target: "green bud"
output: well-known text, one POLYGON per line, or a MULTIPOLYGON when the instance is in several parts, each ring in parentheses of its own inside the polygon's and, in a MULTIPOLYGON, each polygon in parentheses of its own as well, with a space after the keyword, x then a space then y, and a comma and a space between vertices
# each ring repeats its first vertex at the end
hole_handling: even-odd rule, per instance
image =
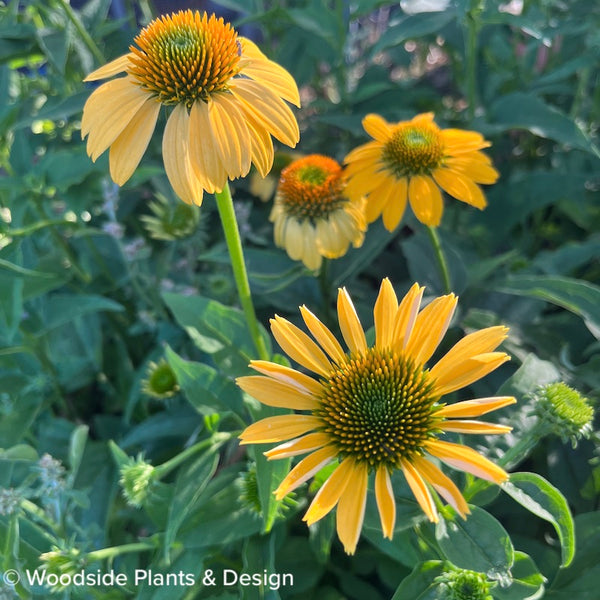
POLYGON ((180 202, 172 203, 164 196, 157 194, 157 202, 150 202, 149 207, 152 212, 152 216, 148 215, 143 215, 141 219, 150 236, 154 239, 168 241, 187 238, 196 232, 200 219, 200 214, 199 207, 180 202))
POLYGON ((158 363, 150 362, 149 365, 146 378, 142 381, 142 391, 148 395, 160 399, 165 399, 173 396, 179 391, 179 387, 175 373, 171 367, 163 357, 158 363))
POLYGON ((494 584, 486 579, 485 574, 473 571, 456 568, 442 574, 437 581, 443 585, 447 591, 447 595, 443 596, 447 600, 493 600, 490 591, 494 584))
POLYGON ((594 411, 587 398, 583 397, 578 391, 571 388, 561 381, 541 387, 534 393, 535 407, 535 413, 550 432, 559 436, 565 442, 570 440, 574 448, 581 437, 588 437, 592 432, 592 424, 594 416, 594 411))
POLYGON ((119 482, 123 490, 123 494, 128 504, 134 507, 138 508, 144 504, 150 493, 152 485, 157 479, 156 469, 150 464, 145 462, 141 456, 138 456, 136 460, 130 459, 130 462, 121 467, 120 472, 121 476, 119 482))
MULTIPOLYGON (((243 505, 250 511, 259 515, 262 514, 262 510, 261 505, 258 487, 258 483, 256 465, 252 464, 247 471, 241 474, 241 489, 240 498, 243 505)), ((297 506, 298 503, 295 499, 295 494, 292 492, 285 497, 278 506, 277 511, 277 517, 282 516, 289 508, 297 506)))
MULTIPOLYGON (((54 546, 52 551, 43 554, 39 557, 43 564, 41 568, 45 570, 48 574, 54 574, 59 578, 63 575, 68 575, 71 577, 78 573, 84 568, 85 564, 84 556, 81 555, 80 551, 74 548, 62 550, 54 546)), ((67 587, 58 582, 57 585, 52 587, 52 591, 64 591, 67 587)))

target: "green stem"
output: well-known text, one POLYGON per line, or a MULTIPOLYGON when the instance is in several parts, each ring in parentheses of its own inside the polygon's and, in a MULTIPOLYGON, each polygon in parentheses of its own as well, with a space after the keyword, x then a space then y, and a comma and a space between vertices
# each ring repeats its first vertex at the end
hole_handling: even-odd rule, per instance
POLYGON ((254 307, 250 290, 241 241, 229 186, 227 183, 222 191, 215 193, 216 201, 230 256, 231 263, 238 292, 239 299, 246 319, 249 330, 259 356, 263 360, 269 360, 270 357, 263 338, 261 334, 254 307))
POLYGON ((323 315, 325 323, 330 327, 334 326, 335 320, 332 314, 331 301, 331 286, 329 282, 329 259, 323 258, 319 272, 318 278, 319 288, 321 293, 323 308, 323 315))
MULTIPOLYGON (((524 438, 520 439, 516 444, 505 452, 502 457, 495 461, 498 466, 509 469, 522 462, 529 454, 538 443, 547 433, 546 428, 538 422, 533 427, 524 438)), ((477 494, 494 484, 483 480, 479 479, 466 488, 463 494, 464 498, 468 501, 473 498, 477 494)))
POLYGON ((439 267, 443 282, 445 293, 450 293, 452 290, 449 271, 439 236, 435 227, 426 226, 426 230, 428 234, 434 250, 435 257, 439 267))
POLYGON ((148 550, 156 550, 156 544, 151 542, 139 542, 137 543, 126 544, 121 546, 110 547, 90 552, 86 556, 86 560, 91 563, 107 559, 111 559, 117 556, 128 553, 140 552, 148 550))
POLYGON ((166 475, 188 459, 189 457, 198 452, 211 448, 212 446, 217 447, 226 441, 232 438, 234 434, 228 433, 217 433, 208 439, 189 447, 171 459, 156 468, 155 471, 157 478, 160 479, 166 475))
POLYGON ((480 27, 479 18, 479 14, 482 9, 479 2, 476 0, 471 8, 466 15, 466 44, 465 48, 466 62, 466 92, 468 104, 467 113, 470 120, 474 119, 477 103, 477 40, 480 27))
POLYGON ((65 0, 58 0, 67 17, 72 23, 83 41, 100 64, 106 63, 106 60, 103 54, 83 25, 73 9, 71 7, 69 3, 65 0))

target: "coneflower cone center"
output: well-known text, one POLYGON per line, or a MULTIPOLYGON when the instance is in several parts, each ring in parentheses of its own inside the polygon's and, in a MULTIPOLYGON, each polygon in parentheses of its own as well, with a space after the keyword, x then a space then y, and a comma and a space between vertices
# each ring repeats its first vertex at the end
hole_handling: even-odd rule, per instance
POLYGON ((320 408, 313 413, 323 421, 322 431, 330 436, 332 444, 337 447, 340 455, 367 464, 372 470, 383 464, 391 468, 400 468, 402 459, 408 459, 421 452, 425 443, 435 430, 434 405, 436 400, 432 395, 432 383, 427 372, 403 356, 392 352, 382 352, 376 349, 370 349, 364 354, 350 356, 344 364, 338 365, 327 381, 323 383, 324 391, 320 401, 320 408))
POLYGON ((228 81, 239 71, 240 50, 235 30, 221 18, 187 10, 171 15, 165 15, 151 22, 135 39, 136 46, 129 47, 134 55, 131 59, 132 65, 128 70, 143 88, 155 95, 160 102, 166 105, 184 103, 189 107, 197 100, 207 101, 212 93, 226 90, 228 81))
POLYGON ((342 168, 335 160, 319 155, 313 155, 299 160, 282 170, 277 195, 277 200, 284 208, 286 213, 301 219, 311 219, 316 220, 325 218, 349 200, 344 197, 345 182, 342 177, 342 168))
POLYGON ((441 165, 444 155, 444 148, 437 127, 421 125, 403 125, 394 132, 384 146, 382 156, 385 166, 398 177, 404 177, 412 175, 427 174, 441 165))

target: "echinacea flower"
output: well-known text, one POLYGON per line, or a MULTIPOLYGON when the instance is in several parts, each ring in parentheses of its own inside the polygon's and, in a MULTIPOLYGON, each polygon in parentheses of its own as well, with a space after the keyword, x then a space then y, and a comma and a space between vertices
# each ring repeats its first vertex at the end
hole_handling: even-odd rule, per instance
POLYGON ((401 221, 408 201, 417 219, 428 226, 437 227, 440 223, 443 210, 443 202, 440 188, 455 198, 482 210, 487 204, 484 194, 478 184, 493 184, 499 176, 488 157, 481 150, 491 145, 478 132, 455 129, 440 129, 433 121, 434 113, 423 113, 408 121, 389 123, 377 114, 369 114, 363 120, 363 127, 374 140, 352 150, 345 158, 346 172, 349 177, 348 190, 355 196, 368 195, 366 211, 367 222, 374 222, 381 214, 387 231, 393 231, 401 221))
POLYGON ((229 179, 246 176, 252 163, 264 177, 269 171, 273 161, 272 136, 289 146, 295 146, 299 139, 298 124, 285 100, 299 106, 299 96, 296 83, 286 70, 266 57, 252 41, 239 36, 231 26, 213 15, 189 10, 156 18, 136 37, 129 53, 114 60, 87 76, 85 81, 104 79, 124 72, 126 76, 106 82, 93 92, 83 108, 82 137, 88 136, 87 151, 94 162, 108 147, 111 178, 121 186, 132 176, 146 149, 155 127, 161 106, 171 109, 163 134, 162 151, 166 173, 174 190, 188 204, 201 204, 204 190, 210 193, 221 191, 229 179))
POLYGON ((273 335, 283 350, 303 367, 315 373, 316 377, 269 361, 252 361, 250 366, 263 375, 238 378, 239 387, 266 405, 307 412, 265 418, 247 427, 241 435, 242 443, 281 443, 264 454, 271 460, 307 454, 286 476, 275 492, 279 500, 333 461, 338 464, 314 497, 303 519, 310 525, 323 517, 337 505, 337 531, 347 553, 355 552, 363 521, 369 475, 374 473, 374 490, 384 536, 392 539, 395 523, 395 500, 390 475, 400 469, 425 515, 434 523, 439 519, 433 495, 440 494, 464 519, 470 510, 456 484, 436 465, 437 461, 495 483, 502 483, 509 477, 505 471, 466 445, 441 439, 448 432, 471 434, 501 434, 512 428, 473 419, 515 402, 513 397, 487 397, 446 404, 441 398, 482 378, 509 359, 505 353, 494 351, 507 335, 505 326, 490 327, 465 336, 430 368, 426 366, 446 332, 458 300, 452 293, 435 299, 419 312, 423 289, 415 283, 399 304, 390 281, 384 278, 374 309, 375 346, 367 346, 365 333, 346 289, 339 290, 337 309, 340 329, 348 350, 344 349, 328 328, 303 305, 299 310, 313 338, 279 315, 270 321, 273 335))
POLYGON ((354 247, 360 247, 363 243, 366 227, 363 198, 350 199, 346 193, 346 184, 341 166, 333 159, 323 155, 313 154, 295 161, 282 170, 270 219, 274 224, 274 237, 276 245, 285 249, 292 260, 301 260, 308 269, 315 270, 321 266, 322 258, 338 258, 346 253, 351 242, 354 247))

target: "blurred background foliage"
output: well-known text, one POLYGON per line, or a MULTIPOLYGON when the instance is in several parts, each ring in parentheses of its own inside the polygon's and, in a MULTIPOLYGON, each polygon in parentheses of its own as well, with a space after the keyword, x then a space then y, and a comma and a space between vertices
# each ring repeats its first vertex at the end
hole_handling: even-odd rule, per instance
MULTIPOLYGON (((302 92, 301 141, 293 155, 319 152, 339 159, 367 138, 360 120, 373 111, 395 122, 432 110, 440 126, 479 130, 493 145, 488 151, 502 178, 486 192, 490 206, 483 212, 448 200, 439 233, 448 259, 454 291, 460 295, 459 311, 442 349, 447 349, 463 332, 502 322, 512 328, 506 348, 514 359, 471 389, 474 394, 515 393, 520 405, 503 411, 515 432, 503 440, 480 439, 488 455, 499 456, 530 428, 537 385, 563 379, 596 402, 600 385, 600 228, 598 127, 600 120, 600 7, 585 0, 513 0, 503 3, 472 0, 328 0, 221 0, 217 2, 13 0, 0 4, 0 547, 0 569, 38 567, 41 554, 57 549, 72 554, 145 541, 146 547, 123 551, 110 563, 122 573, 145 567, 159 573, 224 568, 294 573, 294 588, 221 590, 201 586, 158 588, 143 584, 116 591, 103 587, 56 592, 72 598, 392 598, 407 598, 446 598, 437 577, 458 558, 431 543, 435 529, 424 521, 405 487, 398 486, 406 507, 393 542, 383 541, 376 517, 368 512, 365 533, 354 558, 345 556, 333 535, 331 515, 308 531, 300 518, 307 491, 283 508, 270 500, 270 481, 257 483, 253 463, 223 432, 237 432, 261 410, 234 385, 233 378, 246 372, 254 351, 239 310, 226 250, 212 198, 208 195, 200 209, 183 205, 169 188, 160 157, 160 127, 135 175, 121 190, 110 181, 106 155, 92 163, 80 138, 81 110, 94 85, 81 82, 87 72, 125 52, 140 27, 162 12, 191 7, 220 13, 294 75, 302 92), (200 447, 150 481, 137 506, 122 495, 123 469, 141 464, 166 464, 185 449, 200 447)), ((298 322, 298 303, 328 315, 337 286, 347 286, 366 325, 382 277, 388 276, 401 294, 416 280, 433 296, 444 291, 426 234, 410 214, 392 235, 378 221, 369 228, 364 246, 329 264, 325 283, 274 247, 269 213, 278 170, 292 158, 281 151, 272 175, 263 181, 254 174, 232 186, 255 301, 263 324, 276 312, 298 322)), ((575 516, 578 552, 570 567, 559 571, 561 545, 551 522, 530 518, 508 495, 487 493, 477 504, 489 504, 518 553, 498 559, 513 574, 491 591, 495 599, 597 599, 600 574, 600 470, 595 442, 583 440, 576 449, 549 435, 522 459, 520 469, 537 472, 562 491, 575 516)), ((47 591, 24 585, 0 593, 46 597, 47 591)), ((284 465, 274 463, 268 476, 280 480, 284 465)), ((570 522, 563 513, 557 530, 570 522)))

